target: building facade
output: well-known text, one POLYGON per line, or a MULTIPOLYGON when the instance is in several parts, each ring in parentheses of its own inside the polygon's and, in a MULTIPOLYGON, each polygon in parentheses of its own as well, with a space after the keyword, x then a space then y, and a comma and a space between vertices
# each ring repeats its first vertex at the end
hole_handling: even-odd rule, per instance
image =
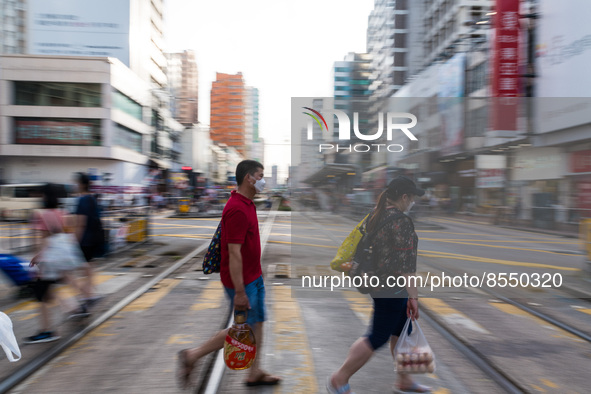
POLYGON ((168 63, 167 73, 169 90, 171 94, 171 111, 172 115, 176 120, 185 125, 198 124, 198 71, 194 51, 188 50, 178 53, 167 53, 168 63))
POLYGON ((25 52, 26 44, 26 23, 25 0, 0 0, 0 54, 17 54, 25 52))
MULTIPOLYGON (((3 181, 9 183, 40 182, 73 183, 72 174, 81 171, 95 175, 110 174, 110 186, 124 187, 141 184, 147 173, 153 135, 150 86, 119 61, 111 58, 29 56, 25 55, 5 55, 0 58, 0 162, 3 181)), ((169 135, 161 135, 159 146, 173 146, 169 135)), ((171 159, 159 161, 164 169, 171 167, 171 159)))
POLYGON ((216 80, 212 84, 211 95, 210 118, 210 132, 211 138, 214 143, 222 143, 237 150, 243 156, 248 152, 245 150, 246 142, 245 130, 246 126, 245 111, 245 88, 242 73, 233 74, 216 73, 216 80))

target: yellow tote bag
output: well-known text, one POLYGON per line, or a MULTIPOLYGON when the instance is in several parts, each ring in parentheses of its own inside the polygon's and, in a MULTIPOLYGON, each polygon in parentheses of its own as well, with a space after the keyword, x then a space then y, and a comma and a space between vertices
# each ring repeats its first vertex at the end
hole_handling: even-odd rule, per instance
POLYGON ((336 255, 331 262, 331 269, 341 272, 348 272, 351 267, 351 262, 354 256, 357 246, 363 235, 361 228, 369 215, 369 213, 352 231, 345 239, 337 251, 336 255))

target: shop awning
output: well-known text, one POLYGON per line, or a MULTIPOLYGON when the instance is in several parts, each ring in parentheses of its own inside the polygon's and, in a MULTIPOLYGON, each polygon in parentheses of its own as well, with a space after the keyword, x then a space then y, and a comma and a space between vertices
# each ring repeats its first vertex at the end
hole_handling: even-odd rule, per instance
POLYGON ((326 184, 328 179, 343 176, 353 176, 357 174, 357 166, 349 164, 334 164, 327 164, 315 173, 304 180, 304 183, 315 185, 321 185, 326 184))

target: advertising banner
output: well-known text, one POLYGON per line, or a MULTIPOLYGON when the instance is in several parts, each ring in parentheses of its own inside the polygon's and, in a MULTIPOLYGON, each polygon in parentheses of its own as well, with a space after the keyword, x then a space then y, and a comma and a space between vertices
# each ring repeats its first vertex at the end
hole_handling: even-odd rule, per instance
POLYGON ((513 136, 517 130, 518 103, 519 89, 519 0, 496 0, 495 6, 496 14, 494 18, 493 51, 491 70, 492 107, 490 119, 490 129, 498 136, 513 136))
POLYGON ((93 146, 100 145, 100 137, 95 130, 96 126, 92 124, 81 121, 77 122, 66 121, 34 120, 23 120, 17 119, 15 122, 15 144, 22 144, 55 145, 72 145, 93 146))
POLYGON ((115 57, 129 67, 129 42, 130 4, 129 0, 28 0, 28 53, 42 55, 115 57))

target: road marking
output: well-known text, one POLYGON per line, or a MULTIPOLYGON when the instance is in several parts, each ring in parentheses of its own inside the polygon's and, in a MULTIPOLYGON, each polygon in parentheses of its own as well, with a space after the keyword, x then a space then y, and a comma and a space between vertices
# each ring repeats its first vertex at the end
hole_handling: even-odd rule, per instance
POLYGON ((273 325, 274 343, 274 352, 279 359, 289 360, 292 366, 298 366, 294 368, 289 368, 281 373, 284 379, 283 383, 275 388, 274 393, 318 393, 319 389, 315 377, 315 367, 300 307, 297 301, 293 298, 291 287, 273 287, 273 316, 275 321, 273 325))
MULTIPOLYGON (((445 238, 425 238, 423 237, 419 240, 424 241, 437 241, 446 242, 451 241, 451 242, 455 241, 470 242, 482 242, 497 243, 501 242, 514 243, 520 243, 525 241, 523 240, 509 240, 475 239, 467 239, 445 238)), ((530 240, 529 242, 535 243, 554 244, 578 245, 581 243, 578 241, 559 241, 537 240, 530 240)))
POLYGON ((181 282, 177 279, 170 279, 168 278, 163 280, 151 288, 155 291, 149 291, 144 294, 131 303, 121 310, 124 312, 135 311, 144 311, 149 309, 157 303, 165 296, 175 287, 181 282))
POLYGON ((166 341, 166 345, 185 345, 192 344, 193 342, 192 337, 191 335, 183 334, 175 334, 170 336, 168 340, 166 341))
POLYGON ((150 234, 151 237, 177 237, 191 239, 210 239, 213 237, 213 233, 209 235, 197 235, 177 234, 150 234))
POLYGON ((206 287, 203 291, 199 296, 199 302, 192 305, 191 308, 192 311, 197 311, 209 309, 213 309, 220 308, 222 299, 224 295, 224 291, 220 280, 215 280, 208 283, 206 287))
POLYGON ((316 247, 323 248, 338 249, 338 247, 337 246, 323 245, 313 244, 299 243, 284 241, 274 241, 270 240, 267 242, 272 243, 287 244, 291 245, 304 246, 316 247))
POLYGON ((442 300, 435 298, 421 298, 421 305, 424 305, 434 313, 438 315, 450 326, 459 326, 480 333, 488 335, 492 335, 490 332, 473 320, 466 316, 466 315, 450 306, 442 300))
POLYGON ((431 242, 443 242, 453 244, 469 245, 476 246, 480 246, 492 248, 496 248, 512 250, 517 250, 533 252, 542 253, 546 253, 558 255, 573 256, 571 253, 563 253, 536 249, 524 248, 506 246, 496 245, 490 245, 479 243, 468 242, 460 241, 447 241, 431 240, 431 242))
POLYGON ((368 326, 370 322, 371 315, 373 310, 373 304, 370 297, 362 294, 357 291, 351 291, 343 290, 342 293, 344 297, 349 302, 349 307, 363 323, 364 325, 368 326))
POLYGON ((513 305, 504 303, 488 303, 503 312, 512 315, 519 316, 528 318, 533 321, 537 324, 558 333, 555 337, 561 338, 559 337, 575 340, 573 341, 584 343, 585 341, 566 331, 554 326, 540 318, 529 313, 513 305))
POLYGON ((553 382, 547 379, 542 379, 540 380, 545 386, 553 388, 558 388, 559 386, 553 382))
POLYGON ((584 309, 576 308, 577 311, 591 315, 591 309, 587 308, 588 309, 584 309))
MULTIPOLYGON (((431 233, 446 234, 459 235, 482 236, 501 237, 505 237, 508 235, 498 234, 479 234, 468 232, 464 232, 460 233, 456 232, 449 232, 437 230, 423 230, 417 229, 416 232, 419 233, 431 233)), ((511 235, 511 238, 520 238, 526 240, 541 240, 539 241, 548 240, 554 240, 558 237, 553 238, 535 237, 524 236, 518 235, 511 235)))
POLYGON ((540 387, 536 385, 531 385, 535 390, 541 392, 545 393, 547 391, 541 387, 540 387))
POLYGON ((512 261, 486 258, 475 256, 457 254, 453 253, 422 250, 418 252, 418 256, 440 258, 449 258, 474 262, 479 262, 493 264, 539 268, 560 270, 567 271, 580 271, 580 268, 565 267, 542 264, 512 261))

